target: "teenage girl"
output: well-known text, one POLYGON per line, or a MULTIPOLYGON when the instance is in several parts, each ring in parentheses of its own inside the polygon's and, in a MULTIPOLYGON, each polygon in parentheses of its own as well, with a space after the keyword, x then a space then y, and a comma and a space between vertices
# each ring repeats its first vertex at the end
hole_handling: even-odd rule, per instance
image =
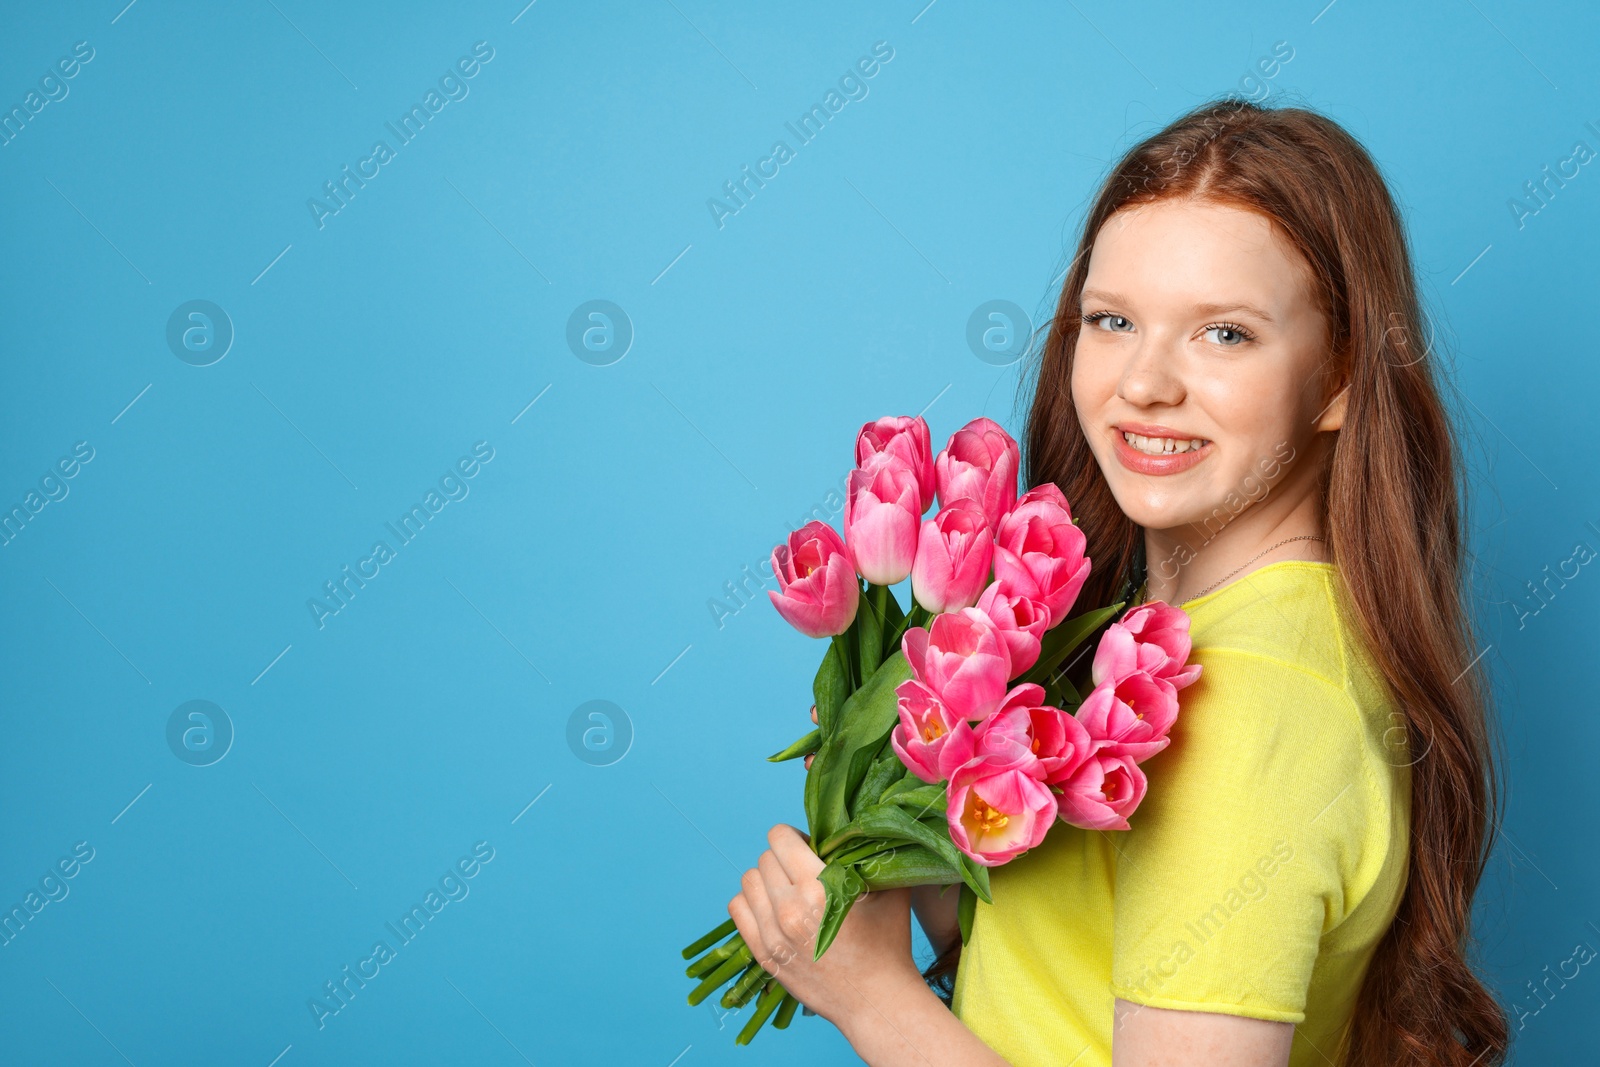
POLYGON ((1170 746, 1144 764, 1150 791, 1124 832, 1056 826, 1038 848, 991 872, 993 905, 978 904, 969 943, 959 944, 954 893, 931 888, 873 893, 857 904, 821 962, 808 951, 820 914, 822 864, 795 828, 780 824, 728 910, 759 960, 784 959, 776 976, 808 1008, 833 1022, 871 1065, 1358 1067, 1491 1067, 1504 1061, 1507 1021, 1466 960, 1472 897, 1485 865, 1497 798, 1478 655, 1463 604, 1457 444, 1441 399, 1400 216, 1374 161, 1346 130, 1315 112, 1226 100, 1198 108, 1132 149, 1109 173, 1089 214, 1035 373, 1026 427, 1027 484, 1059 484, 1086 534, 1093 570, 1079 603, 1109 603, 1122 584, 1188 611, 1201 679, 1183 692, 1170 746), (921 974, 911 956, 911 909, 940 956, 921 974))

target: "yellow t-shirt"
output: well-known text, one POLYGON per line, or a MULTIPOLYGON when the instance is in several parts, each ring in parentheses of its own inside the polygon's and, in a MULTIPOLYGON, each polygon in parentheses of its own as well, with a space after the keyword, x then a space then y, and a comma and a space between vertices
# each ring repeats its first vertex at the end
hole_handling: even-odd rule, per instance
POLYGON ((1057 823, 1039 847, 991 872, 993 905, 978 904, 971 936, 961 955, 952 1008, 967 1026, 1015 1067, 1110 1067, 1115 998, 1155 1007, 1215 1012, 1296 1023, 1290 1067, 1337 1064, 1339 1048, 1375 945, 1391 923, 1408 870, 1410 763, 1403 725, 1359 640, 1342 625, 1334 602, 1334 564, 1291 560, 1269 564, 1185 605, 1202 678, 1180 693, 1180 712, 1167 748, 1142 764, 1150 789, 1124 831, 1091 831, 1057 823))

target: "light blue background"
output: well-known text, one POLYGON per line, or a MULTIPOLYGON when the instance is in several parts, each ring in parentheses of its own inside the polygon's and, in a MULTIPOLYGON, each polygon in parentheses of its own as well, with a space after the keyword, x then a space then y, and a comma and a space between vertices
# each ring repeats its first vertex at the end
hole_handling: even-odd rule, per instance
POLYGON ((800 767, 761 759, 802 732, 818 645, 793 635, 762 598, 718 624, 709 605, 845 475, 853 430, 872 416, 926 410, 937 439, 980 412, 1018 429, 1017 368, 988 365, 966 347, 967 316, 988 299, 1046 310, 1093 186, 1114 156, 1197 101, 1235 89, 1279 40, 1295 54, 1267 84, 1270 101, 1310 103, 1346 124, 1379 158, 1412 227, 1417 267, 1458 372, 1474 490, 1475 577, 1509 756, 1508 829, 1479 897, 1484 959, 1501 996, 1524 1006, 1520 1062, 1570 1062, 1587 1053, 1600 984, 1587 968, 1542 1008, 1526 987, 1586 943, 1600 949, 1592 681, 1597 575, 1590 566, 1522 626, 1511 604, 1581 541, 1600 549, 1592 438, 1598 173, 1588 165, 1520 228, 1506 202, 1581 139, 1600 150, 1599 14, 1582 3, 1509 3, 1208 5, 834 3, 761 12, 703 1, 376 4, 111 2, 6 8, 0 103, 10 109, 80 40, 96 54, 0 154, 3 428, 0 499, 8 509, 81 439, 96 455, 0 554, 5 619, 0 904, 17 903, 78 840, 96 856, 0 954, 5 1062, 315 1064, 370 1062, 729 1064, 849 1060, 848 1045, 819 1018, 734 1048, 738 1018, 686 1007, 679 947, 717 921, 773 821, 800 822, 800 767), (479 840, 496 850, 469 888, 320 1031, 306 1004, 479 840), (306 606, 480 440, 495 459, 322 630, 306 606), (322 229, 305 206, 479 40, 495 58, 322 229), (164 737, 172 709, 195 698, 223 706, 237 733, 227 757, 203 769, 179 762, 164 737), (577 359, 564 340, 569 314, 592 298, 620 304, 637 332, 626 358, 601 368, 577 359), (225 359, 194 368, 167 349, 167 317, 193 298, 223 306, 237 334, 225 359), (620 762, 587 766, 564 739, 573 709, 600 698, 626 709, 635 737, 620 762), (879 40, 895 55, 809 146, 784 130, 879 40), (782 137, 797 156, 720 230, 705 203, 782 137))

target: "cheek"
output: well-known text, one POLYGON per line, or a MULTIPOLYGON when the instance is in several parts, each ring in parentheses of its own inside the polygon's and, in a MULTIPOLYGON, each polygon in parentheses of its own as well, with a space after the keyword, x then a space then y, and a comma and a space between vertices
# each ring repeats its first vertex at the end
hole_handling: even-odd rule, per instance
POLYGON ((1075 352, 1071 380, 1071 389, 1073 401, 1081 422, 1091 426, 1098 421, 1097 417, 1115 393, 1117 381, 1114 367, 1109 360, 1095 353, 1092 346, 1080 344, 1075 352))
POLYGON ((1239 372, 1245 368, 1229 368, 1227 372, 1194 375, 1189 381, 1188 396, 1207 413, 1219 437, 1250 449, 1265 448, 1270 453, 1270 446, 1292 432, 1296 417, 1296 406, 1276 381, 1260 373, 1239 372))

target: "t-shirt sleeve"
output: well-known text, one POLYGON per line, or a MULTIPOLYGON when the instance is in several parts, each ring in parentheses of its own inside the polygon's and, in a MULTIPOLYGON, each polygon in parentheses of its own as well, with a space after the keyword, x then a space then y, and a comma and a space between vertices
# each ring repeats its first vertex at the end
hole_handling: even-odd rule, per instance
POLYGON ((1348 915, 1350 885, 1357 869, 1375 790, 1364 762, 1359 718, 1347 694, 1325 680, 1279 660, 1238 651, 1216 649, 1195 655, 1204 668, 1200 680, 1180 692, 1180 712, 1168 747, 1141 765, 1148 778, 1148 793, 1130 819, 1130 830, 1109 834, 1117 849, 1112 978, 1113 995, 1146 1006, 1216 1012, 1295 1023, 1303 1022, 1307 993, 1322 935, 1348 915))

